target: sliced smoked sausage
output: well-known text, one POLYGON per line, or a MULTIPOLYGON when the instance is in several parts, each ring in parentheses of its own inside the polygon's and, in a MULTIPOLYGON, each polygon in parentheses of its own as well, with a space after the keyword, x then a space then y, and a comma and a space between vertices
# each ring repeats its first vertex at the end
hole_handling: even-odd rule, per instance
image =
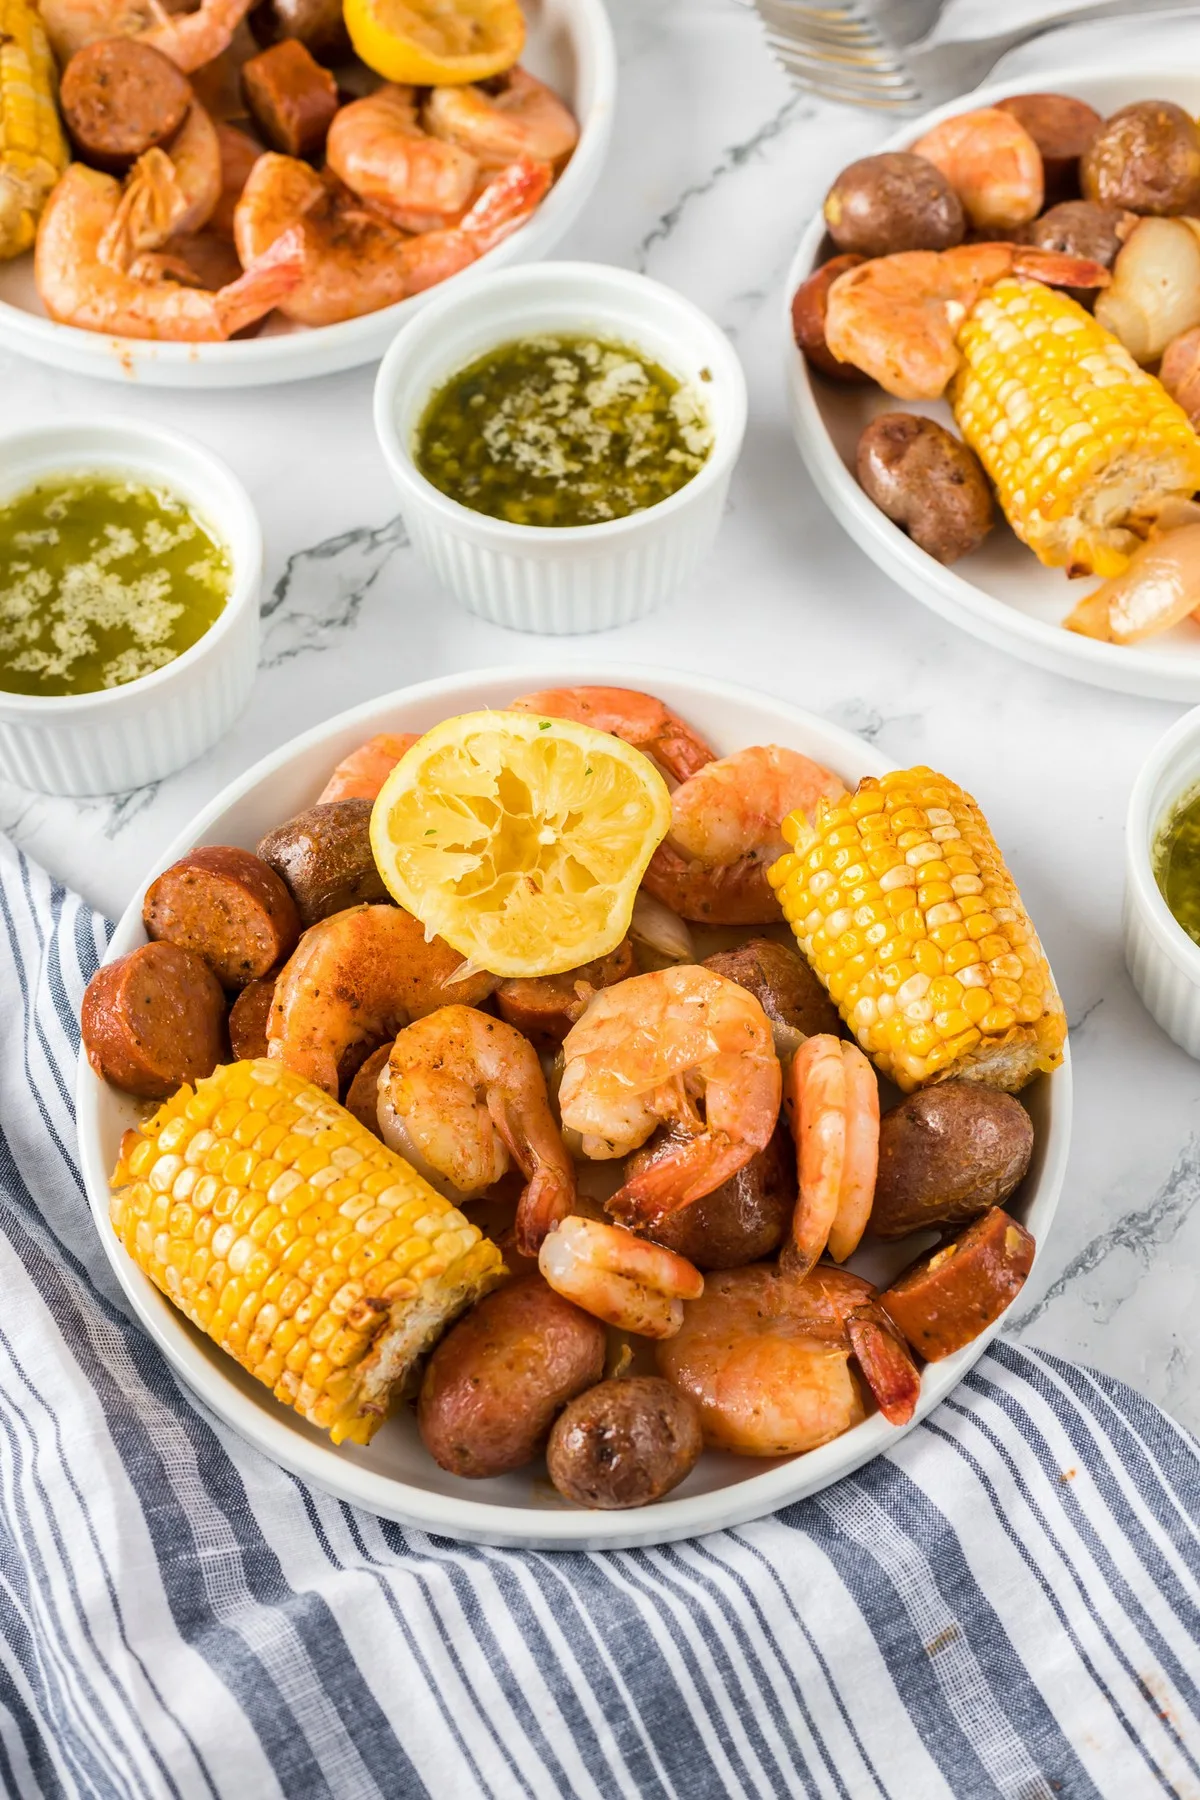
POLYGON ((331 72, 319 64, 301 41, 289 36, 246 62, 241 73, 243 98, 270 148, 295 158, 316 154, 323 148, 327 131, 338 109, 338 86, 331 72))
POLYGON ((1028 1231, 1001 1208, 994 1207, 949 1241, 915 1261, 880 1297, 880 1304, 909 1343, 927 1361, 939 1361, 965 1346, 998 1319, 1018 1293, 1032 1266, 1036 1242, 1028 1231))
POLYGON ((166 1099, 184 1083, 211 1074, 225 1053, 225 998, 218 980, 197 956, 170 943, 151 942, 101 968, 88 984, 81 1010, 82 1039, 90 1066, 99 1077, 127 1093, 154 1100, 166 1099))
POLYGON ((192 89, 186 77, 162 52, 134 38, 113 37, 94 42, 75 52, 66 66, 60 88, 60 103, 66 125, 78 151, 88 162, 110 169, 122 169, 147 150, 168 140, 180 127, 192 101, 192 89))
POLYGON ((263 976, 289 956, 299 937, 300 923, 292 896, 277 873, 252 852, 229 846, 204 846, 191 851, 161 874, 147 891, 143 905, 143 921, 149 937, 178 945, 201 957, 225 988, 239 988, 263 976))
POLYGON ((1081 159, 1103 127, 1104 120, 1090 105, 1072 96, 1036 92, 1011 96, 998 102, 997 107, 1015 117, 1034 141, 1042 157, 1047 203, 1076 197, 1079 191, 1079 168, 1081 159))
POLYGON ((539 1049, 556 1048, 583 1013, 595 992, 623 981, 637 972, 631 942, 626 938, 606 956, 560 975, 531 978, 514 978, 503 981, 496 990, 496 1003, 502 1018, 524 1034, 539 1049))
POLYGON ((273 975, 249 982, 237 996, 230 1011, 228 1023, 231 1047, 236 1060, 243 1061, 266 1057, 268 1053, 266 1030, 274 995, 275 979, 273 975))

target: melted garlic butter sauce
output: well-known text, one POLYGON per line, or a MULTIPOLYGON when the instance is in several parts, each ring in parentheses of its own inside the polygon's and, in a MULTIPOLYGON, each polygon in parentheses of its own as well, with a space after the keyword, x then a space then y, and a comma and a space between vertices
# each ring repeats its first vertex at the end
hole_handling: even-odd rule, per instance
POLYGON ((1170 911, 1183 930, 1196 942, 1200 944, 1200 785, 1186 792, 1171 808, 1155 837, 1152 853, 1152 865, 1157 883, 1170 911))
POLYGON ((114 473, 83 473, 45 477, 0 505, 0 690, 42 696, 76 695, 118 687, 162 667, 192 646, 220 616, 232 587, 232 561, 228 550, 181 498, 168 489, 114 473))

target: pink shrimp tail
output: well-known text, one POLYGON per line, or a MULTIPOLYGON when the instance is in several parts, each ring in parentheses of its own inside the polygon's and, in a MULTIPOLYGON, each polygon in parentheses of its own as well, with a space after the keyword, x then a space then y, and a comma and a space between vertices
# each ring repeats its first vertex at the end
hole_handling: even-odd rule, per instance
POLYGON ((1013 256, 1012 269, 1014 275, 1029 277, 1050 286, 1092 289, 1105 287, 1112 281, 1111 273, 1105 266, 1096 261, 1055 251, 1048 251, 1031 248, 1018 248, 1013 256))
POLYGON ((303 227, 298 224, 289 227, 249 267, 244 274, 214 296, 214 305, 220 322, 228 337, 267 314, 298 286, 304 274, 305 260, 305 243, 303 227))
POLYGON ((551 186, 553 173, 551 164, 523 155, 505 168, 487 186, 462 219, 459 229, 477 240, 478 254, 482 255, 503 241, 532 214, 551 186))
POLYGON ((519 1201, 514 1226, 515 1243, 519 1254, 535 1258, 545 1237, 572 1212, 576 1197, 573 1184, 565 1180, 559 1171, 540 1164, 535 1170, 519 1201))
POLYGON ((681 1137, 674 1149, 641 1167, 607 1202, 605 1209, 613 1218, 642 1227, 671 1214, 714 1191, 733 1176, 752 1158, 758 1147, 750 1140, 735 1141, 715 1130, 695 1137, 681 1137))
POLYGON ((879 1306, 869 1303, 853 1309, 847 1317, 846 1328, 852 1350, 883 1415, 894 1425, 906 1424, 911 1419, 920 1396, 920 1374, 907 1345, 879 1306))

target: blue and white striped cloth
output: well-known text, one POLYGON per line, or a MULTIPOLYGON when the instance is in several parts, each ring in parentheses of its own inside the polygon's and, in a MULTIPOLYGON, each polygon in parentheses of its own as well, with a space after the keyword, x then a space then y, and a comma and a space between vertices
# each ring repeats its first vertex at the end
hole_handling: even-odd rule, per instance
POLYGON ((196 1407, 123 1307, 94 1234, 74 1154, 73 1089, 79 995, 105 944, 105 923, 0 840, 3 930, 0 1088, 0 1788, 5 1796, 101 1796, 115 1800, 359 1800, 745 1796, 912 1800, 1078 1800, 1200 1795, 1200 1461, 1192 1439, 1122 1384, 1048 1356, 1000 1344, 929 1421, 855 1478, 754 1525, 654 1551, 558 1556, 473 1548, 405 1531, 302 1487, 196 1407))

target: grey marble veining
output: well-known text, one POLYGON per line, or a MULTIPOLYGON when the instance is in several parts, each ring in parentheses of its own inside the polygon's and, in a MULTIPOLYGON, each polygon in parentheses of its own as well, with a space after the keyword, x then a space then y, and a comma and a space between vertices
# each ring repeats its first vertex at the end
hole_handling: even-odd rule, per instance
MULTIPOLYGON (((33 796, 0 783, 0 829, 112 915, 128 902, 143 869, 225 783, 305 728, 384 689, 462 669, 600 656, 723 674, 827 715, 897 760, 941 765, 979 797, 1011 862, 1056 969, 1072 1024, 1076 1101, 1072 1157, 1057 1221, 1013 1324, 1033 1341, 1119 1373, 1194 1425, 1200 1424, 1200 1071, 1146 1017, 1125 975, 1120 948, 1122 818, 1137 767, 1180 708, 1103 693, 1029 669, 958 633, 889 584, 831 520, 807 480, 790 439, 781 377, 782 281, 797 235, 837 169, 881 140, 888 123, 794 95, 764 50, 752 11, 732 0, 612 0, 622 78, 613 151, 591 208, 560 253, 639 268, 684 290, 733 334, 751 387, 751 422, 717 551, 688 591, 656 616, 593 641, 517 637, 460 612, 423 570, 405 541, 371 424, 371 370, 281 388, 188 394, 103 386, 0 354, 0 409, 5 427, 56 415, 114 412, 184 427, 226 457, 247 483, 263 520, 267 551, 263 661, 253 704, 228 738, 198 763, 155 787, 83 803, 33 796)), ((1062 31, 1009 59, 1032 76, 1066 61, 1200 62, 1200 20, 1177 18, 1062 31)), ((961 10, 989 23, 984 0, 959 0, 961 10)))

